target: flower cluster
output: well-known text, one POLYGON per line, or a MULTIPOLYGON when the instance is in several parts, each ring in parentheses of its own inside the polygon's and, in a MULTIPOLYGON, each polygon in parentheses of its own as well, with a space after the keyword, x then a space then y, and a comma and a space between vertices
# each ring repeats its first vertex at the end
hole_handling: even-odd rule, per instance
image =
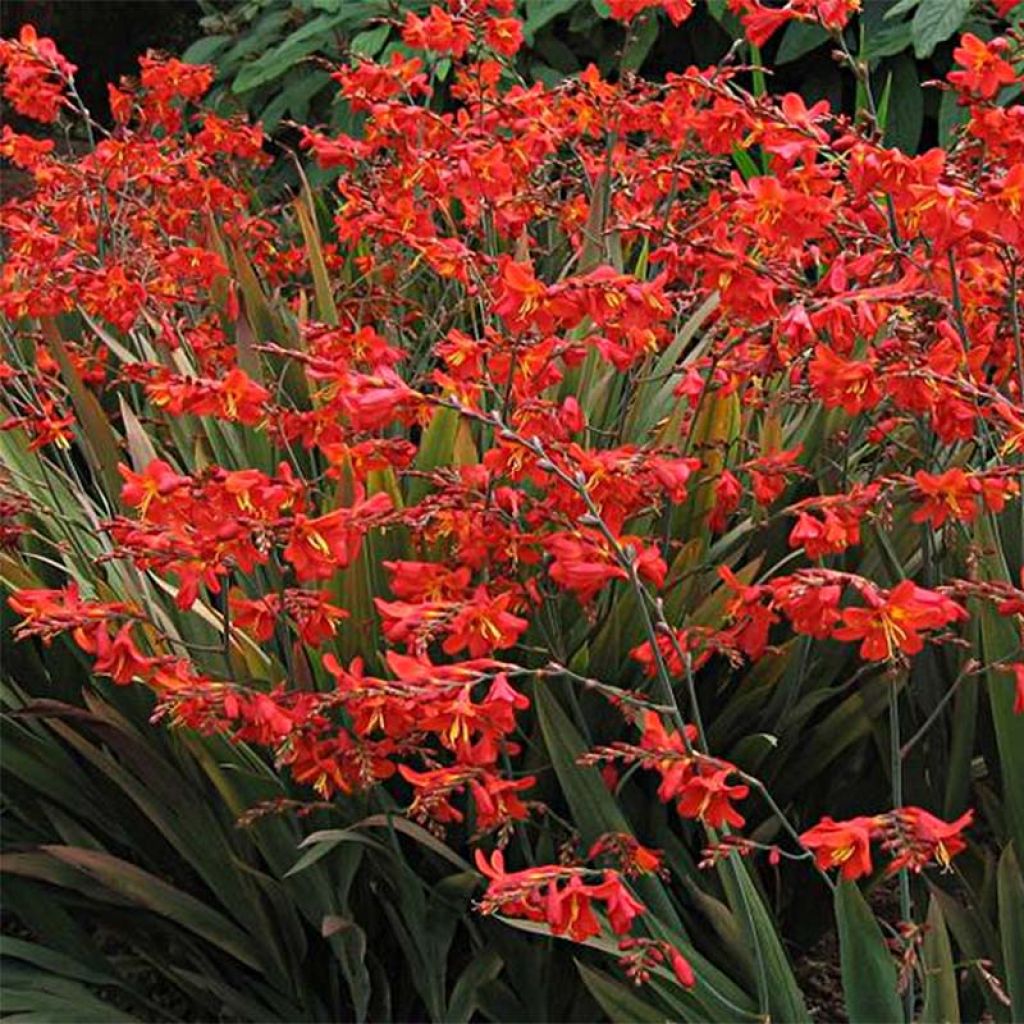
MULTIPOLYGON (((601 906, 613 933, 625 937, 645 908, 630 892, 619 873, 610 869, 597 870, 584 865, 551 865, 511 872, 506 871, 503 853, 495 851, 489 859, 479 849, 476 854, 476 866, 488 881, 487 890, 479 906, 484 914, 496 913, 547 924, 554 935, 565 935, 580 943, 600 934, 601 928, 594 911, 595 906, 601 906)), ((629 976, 639 983, 649 978, 651 969, 667 959, 676 977, 684 987, 692 987, 696 980, 691 966, 680 951, 666 942, 628 937, 618 941, 629 976)))
POLYGON ((913 806, 898 808, 886 814, 838 822, 827 816, 800 836, 803 845, 813 851, 816 862, 822 869, 838 868, 843 878, 851 880, 870 874, 873 870, 871 843, 876 840, 892 858, 886 870, 891 874, 907 867, 919 873, 927 863, 933 861, 948 871, 952 857, 967 847, 962 834, 973 819, 973 812, 969 811, 951 823, 944 822, 923 809, 913 806))
MULTIPOLYGON (((405 15, 402 45, 377 61, 357 57, 331 74, 359 134, 302 128, 302 150, 333 186, 316 198, 306 182, 286 204, 255 203, 249 177, 271 158, 261 127, 203 110, 213 70, 151 55, 110 93, 114 125, 78 158, 5 128, 0 154, 32 174, 34 191, 0 206, 7 258, 0 275, 0 313, 5 319, 0 428, 13 464, 0 501, 3 558, 25 551, 24 586, 10 597, 20 639, 70 636, 100 677, 153 690, 156 719, 266 748, 283 776, 339 806, 377 790, 444 841, 470 844, 488 887, 480 906, 582 943, 610 929, 629 975, 641 981, 668 966, 684 987, 696 983, 688 962, 670 942, 629 932, 645 911, 629 880, 660 871, 661 857, 626 830, 600 837, 585 858, 504 869, 534 825, 557 820, 539 704, 582 682, 624 712, 591 731, 573 696, 564 701, 589 743, 578 770, 646 769, 659 798, 726 852, 762 850, 742 834, 768 794, 733 734, 745 713, 760 736, 764 696, 784 674, 805 723, 861 681, 908 677, 927 645, 953 663, 993 616, 1017 645, 984 652, 993 698, 1024 712, 1024 589, 1008 581, 993 553, 1019 504, 1024 452, 1024 354, 1019 313, 1024 275, 1024 106, 997 104, 999 88, 1020 80, 1023 39, 962 37, 946 84, 963 108, 956 146, 912 155, 886 146, 870 116, 854 120, 796 96, 751 96, 738 65, 686 69, 657 84, 587 70, 556 85, 523 84, 510 64, 524 37, 511 0, 457 0, 405 15), (44 485, 77 495, 90 521, 89 546, 60 535, 43 557, 33 545, 47 525, 44 485), (818 692, 802 693, 810 658, 837 666, 818 692), (48 576, 56 555, 88 586, 48 576), (738 701, 705 731, 702 710, 738 701)), ((890 871, 945 865, 964 847, 970 812, 948 825, 919 807, 788 830, 793 857, 854 879, 872 872, 872 843, 890 855, 890 871)), ((75 68, 29 28, 0 46, 5 95, 20 113, 46 123, 68 114, 75 68)), ((756 45, 793 20, 840 32, 859 7, 856 0, 729 1, 756 45)), ((692 13, 689 0, 610 0, 611 13, 627 23, 661 8, 677 24, 692 13)), ((625 771, 615 787, 645 785, 625 771)))

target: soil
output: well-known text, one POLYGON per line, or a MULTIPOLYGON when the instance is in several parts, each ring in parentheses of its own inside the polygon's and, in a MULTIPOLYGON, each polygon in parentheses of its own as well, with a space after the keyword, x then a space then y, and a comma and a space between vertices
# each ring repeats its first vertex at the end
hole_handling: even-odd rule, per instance
POLYGON ((805 996, 809 1013, 818 1024, 847 1024, 848 1019, 843 994, 838 943, 835 933, 828 932, 809 950, 795 960, 794 969, 798 983, 805 996))

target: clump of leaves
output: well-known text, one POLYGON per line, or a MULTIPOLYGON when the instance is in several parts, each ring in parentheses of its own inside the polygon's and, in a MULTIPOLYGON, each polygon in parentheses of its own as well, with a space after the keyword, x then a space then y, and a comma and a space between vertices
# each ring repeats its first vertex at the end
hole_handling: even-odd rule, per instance
MULTIPOLYGON (((836 927, 847 1007, 853 1020, 935 1013, 1015 1013, 1019 849, 1024 839, 1019 777, 1024 682, 1021 499, 1024 363, 1019 317, 1021 109, 1004 103, 1021 74, 1022 39, 962 36, 946 84, 966 111, 954 148, 911 157, 883 140, 886 102, 842 36, 857 3, 732 4, 753 46, 805 21, 830 32, 865 99, 859 119, 745 86, 752 69, 730 63, 650 83, 625 67, 527 87, 515 73, 526 32, 507 1, 405 14, 401 51, 332 68, 330 79, 360 130, 301 129, 302 149, 338 182, 336 198, 299 176, 294 200, 260 207, 251 180, 270 163, 261 128, 202 107, 214 69, 151 56, 111 93, 116 127, 103 132, 80 106, 71 65, 30 29, 0 47, 5 95, 19 111, 48 123, 82 117, 94 144, 81 158, 58 158, 48 143, 7 132, 3 153, 34 174, 35 192, 2 207, 11 258, 5 269, 2 574, 22 662, 10 693, 23 827, 5 864, 13 876, 75 895, 141 955, 156 934, 175 937, 166 976, 242 1018, 557 1019, 574 1016, 808 1019, 783 939, 836 927), (898 914, 875 914, 866 893, 895 877, 898 914), (81 762, 97 798, 76 801, 81 762), (106 801, 129 808, 130 832, 106 801)), ((689 3, 615 0, 627 47, 658 14, 685 24, 689 3)), ((86 943, 58 970, 101 969, 86 943)), ((45 945, 60 929, 18 913, 45 945)))

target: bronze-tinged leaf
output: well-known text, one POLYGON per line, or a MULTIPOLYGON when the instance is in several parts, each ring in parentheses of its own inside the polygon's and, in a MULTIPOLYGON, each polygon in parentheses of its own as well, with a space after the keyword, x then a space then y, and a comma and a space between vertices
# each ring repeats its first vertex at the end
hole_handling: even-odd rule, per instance
POLYGON ((118 507, 122 481, 117 469, 120 458, 118 440, 108 419, 95 395, 85 386, 67 351, 66 344, 53 318, 46 317, 41 320, 42 331, 48 347, 60 369, 61 376, 70 395, 81 432, 86 457, 101 483, 113 507, 118 507))

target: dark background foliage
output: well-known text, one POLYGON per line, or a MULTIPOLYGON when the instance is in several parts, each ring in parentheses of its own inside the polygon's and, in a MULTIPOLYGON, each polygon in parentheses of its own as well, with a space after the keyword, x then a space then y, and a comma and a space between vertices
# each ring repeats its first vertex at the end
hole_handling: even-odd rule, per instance
POLYGON ((55 39, 60 50, 77 66, 78 88, 90 110, 102 121, 109 116, 105 84, 117 81, 121 75, 136 73, 138 56, 152 48, 175 53, 182 51, 201 34, 200 21, 202 12, 196 0, 5 0, 0 6, 0 22, 4 36, 15 35, 23 23, 33 23, 39 32, 55 39))
MULTIPOLYGON (((263 118, 272 132, 281 120, 332 120, 326 77, 314 65, 318 56, 340 61, 348 48, 379 57, 398 42, 395 33, 376 21, 382 14, 400 18, 403 10, 427 8, 428 0, 402 0, 390 5, 376 0, 8 0, 0 6, 3 34, 12 35, 27 21, 52 38, 79 68, 79 92, 100 122, 109 117, 105 84, 136 70, 138 56, 153 48, 216 64, 219 75, 219 102, 227 109, 243 109, 263 118), (253 87, 251 69, 261 63, 269 72, 253 87), (292 42, 310 28, 308 38, 292 42)), ((621 62, 655 79, 693 64, 706 67, 724 57, 739 30, 722 0, 702 0, 687 23, 677 28, 659 15, 628 41, 623 27, 607 19, 603 0, 526 0, 527 46, 518 58, 519 70, 528 77, 548 80, 577 72, 592 62, 612 75, 621 62)), ((872 75, 877 96, 891 83, 889 141, 911 152, 944 142, 954 109, 943 109, 941 92, 920 87, 948 72, 955 34, 921 50, 912 34, 915 7, 890 0, 866 0, 863 14, 846 33, 852 50, 859 53, 863 42, 872 56, 872 75)), ((823 31, 795 23, 769 41, 761 58, 772 70, 766 85, 771 92, 799 91, 809 103, 822 98, 851 114, 857 103, 853 78, 838 67, 823 31)), ((966 0, 918 0, 918 9, 943 3, 961 10, 963 26, 985 37, 1001 27, 988 24, 982 9, 966 0)))

